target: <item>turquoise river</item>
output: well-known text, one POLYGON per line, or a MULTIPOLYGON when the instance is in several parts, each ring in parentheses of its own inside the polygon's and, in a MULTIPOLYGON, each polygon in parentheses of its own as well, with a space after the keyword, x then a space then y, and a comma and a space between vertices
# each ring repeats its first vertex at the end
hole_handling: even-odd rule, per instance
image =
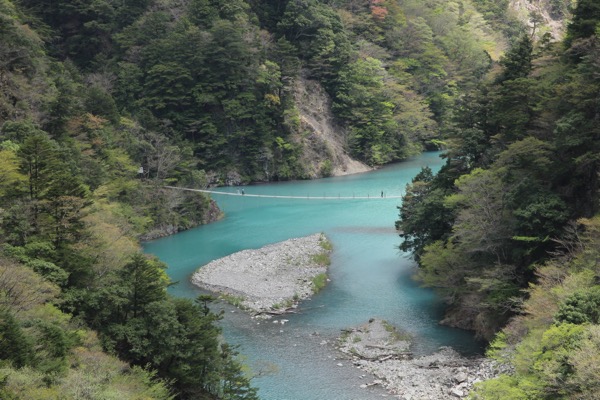
MULTIPOLYGON (((425 164, 437 171, 443 163, 438 153, 425 153, 409 160, 373 172, 318 180, 248 186, 244 188, 246 194, 263 194, 287 196, 357 196, 369 196, 374 198, 342 200, 274 199, 219 195, 213 195, 226 217, 218 222, 144 244, 145 252, 155 255, 168 264, 170 279, 179 282, 170 289, 173 295, 194 298, 201 293, 189 283, 190 276, 198 268, 210 261, 243 249, 258 248, 265 245, 318 232, 324 232, 334 245, 329 275, 330 281, 323 291, 301 304, 297 313, 275 318, 290 320, 284 325, 270 321, 259 321, 228 305, 219 303, 217 307, 226 311, 222 323, 225 339, 238 347, 243 361, 258 375, 252 380, 264 400, 381 399, 385 392, 376 386, 366 389, 360 388, 361 384, 371 382, 373 378, 358 369, 336 352, 334 342, 342 329, 365 323, 372 317, 385 319, 415 337, 413 351, 417 354, 431 353, 441 346, 451 346, 464 354, 473 354, 482 350, 470 333, 438 325, 442 310, 440 301, 431 290, 421 288, 411 278, 415 271, 415 263, 397 249, 400 239, 394 228, 400 199, 381 198, 381 190, 387 196, 400 196, 407 185, 425 164)), ((226 188, 218 190, 237 192, 238 188, 226 188)))

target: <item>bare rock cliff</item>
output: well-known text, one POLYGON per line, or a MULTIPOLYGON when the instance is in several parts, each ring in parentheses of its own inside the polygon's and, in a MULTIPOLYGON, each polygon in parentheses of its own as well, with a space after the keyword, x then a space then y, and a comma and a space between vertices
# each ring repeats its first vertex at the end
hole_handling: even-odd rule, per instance
POLYGON ((551 33, 553 41, 563 40, 566 28, 569 16, 566 5, 563 10, 557 8, 556 3, 553 7, 550 0, 511 0, 509 4, 510 10, 516 15, 519 20, 523 21, 533 35, 539 39, 546 33, 551 33))
POLYGON ((302 143, 303 150, 301 163, 306 167, 311 178, 316 178, 326 176, 337 176, 369 171, 370 167, 350 157, 347 152, 347 132, 336 122, 331 110, 331 100, 319 82, 301 76, 296 82, 295 89, 295 100, 299 115, 300 123, 299 131, 294 138, 297 142, 302 143))

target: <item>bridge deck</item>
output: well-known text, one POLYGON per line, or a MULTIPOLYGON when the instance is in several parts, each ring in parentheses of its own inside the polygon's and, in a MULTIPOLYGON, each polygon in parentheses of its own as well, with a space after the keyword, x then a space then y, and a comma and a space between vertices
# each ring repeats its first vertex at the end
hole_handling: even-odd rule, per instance
POLYGON ((351 200, 355 199, 370 200, 399 199, 401 199, 402 195, 396 196, 389 196, 385 195, 382 197, 377 195, 373 196, 369 195, 365 196, 310 196, 312 195, 300 196, 272 195, 251 194, 247 193, 243 194, 239 193, 200 189, 185 188, 181 187, 165 186, 166 188, 178 190, 199 192, 203 193, 219 195, 233 196, 246 197, 263 198, 286 199, 320 200, 351 200))

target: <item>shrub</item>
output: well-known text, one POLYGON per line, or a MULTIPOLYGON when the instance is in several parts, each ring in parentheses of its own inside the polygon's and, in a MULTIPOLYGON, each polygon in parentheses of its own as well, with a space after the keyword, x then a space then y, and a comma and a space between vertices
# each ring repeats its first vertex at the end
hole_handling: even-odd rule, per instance
POLYGON ((571 295, 559 306, 559 310, 555 316, 555 320, 558 322, 565 322, 575 324, 582 324, 589 323, 596 324, 600 323, 600 287, 596 287, 591 289, 579 291, 571 295))

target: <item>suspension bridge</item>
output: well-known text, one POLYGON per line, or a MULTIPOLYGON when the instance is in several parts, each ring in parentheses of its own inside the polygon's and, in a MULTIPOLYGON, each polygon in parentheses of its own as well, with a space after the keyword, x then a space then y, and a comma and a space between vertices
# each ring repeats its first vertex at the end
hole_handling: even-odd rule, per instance
POLYGON ((311 195, 307 194, 306 196, 288 195, 277 195, 255 194, 240 192, 228 192, 203 189, 197 189, 169 186, 165 186, 165 188, 184 191, 188 191, 204 193, 214 195, 236 196, 241 197, 266 198, 279 199, 292 199, 315 200, 354 200, 358 199, 363 200, 373 200, 396 199, 401 199, 402 195, 387 196, 385 192, 371 196, 370 194, 357 196, 354 195, 350 196, 325 196, 327 195, 319 196, 311 195))

